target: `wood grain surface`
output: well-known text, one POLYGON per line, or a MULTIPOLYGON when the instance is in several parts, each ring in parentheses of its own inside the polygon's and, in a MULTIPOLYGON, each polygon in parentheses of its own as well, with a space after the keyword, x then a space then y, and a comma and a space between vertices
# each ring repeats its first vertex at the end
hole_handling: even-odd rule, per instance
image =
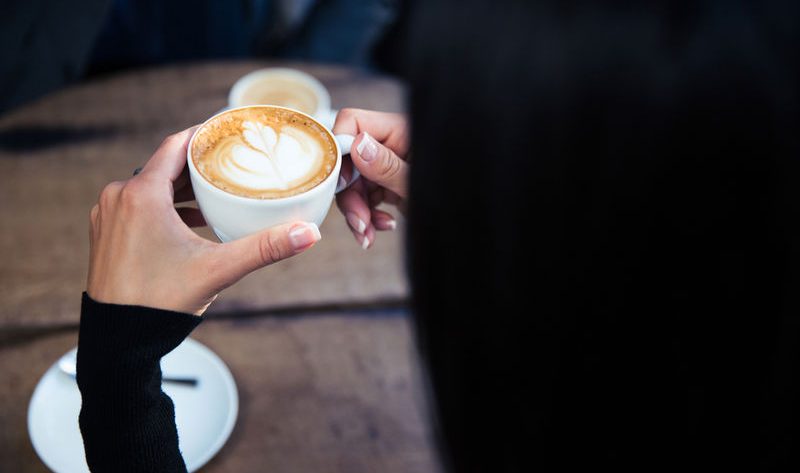
MULTIPOLYGON (((403 109, 403 87, 391 78, 373 76, 340 67, 260 62, 220 62, 182 65, 126 73, 93 80, 65 89, 0 117, 0 301, 0 327, 39 327, 77 323, 80 298, 86 278, 88 213, 102 187, 109 181, 129 178, 132 170, 143 163, 166 135, 203 121, 225 105, 228 91, 237 78, 257 68, 277 65, 295 67, 314 74, 330 89, 335 109, 348 106, 398 112, 403 109)), ((381 233, 373 248, 365 252, 355 242, 338 210, 332 210, 322 228, 323 241, 308 253, 257 272, 224 293, 210 311, 224 313, 335 305, 398 303, 408 295, 402 265, 402 221, 396 233, 381 233)))
MULTIPOLYGON (((240 411, 232 436, 216 457, 200 471, 209 473, 238 472, 395 473, 435 473, 439 471, 429 432, 407 317, 403 310, 305 314, 291 317, 257 317, 235 320, 206 320, 191 336, 218 353, 231 370, 239 388, 240 411)), ((0 471, 20 473, 47 472, 30 443, 27 428, 27 406, 38 380, 57 359, 77 343, 77 333, 74 329, 54 333, 22 336, 15 339, 0 340, 0 372, 4 377, 0 389, 0 471)))

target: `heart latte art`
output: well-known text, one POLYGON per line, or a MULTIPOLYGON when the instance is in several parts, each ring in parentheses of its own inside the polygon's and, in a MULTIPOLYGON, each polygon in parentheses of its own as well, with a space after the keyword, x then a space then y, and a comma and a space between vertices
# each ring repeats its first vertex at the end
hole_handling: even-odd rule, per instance
POLYGON ((246 197, 264 199, 286 197, 307 191, 322 182, 333 170, 337 157, 335 144, 330 136, 320 125, 304 116, 290 110, 271 108, 247 108, 223 113, 201 127, 192 143, 192 158, 198 171, 215 186, 227 192, 246 197))
POLYGON ((217 179, 258 192, 270 190, 285 190, 307 181, 320 166, 323 156, 322 147, 304 130, 290 126, 283 126, 277 132, 272 126, 246 120, 243 124, 243 134, 224 137, 206 157, 204 163, 207 170, 213 170, 217 179))

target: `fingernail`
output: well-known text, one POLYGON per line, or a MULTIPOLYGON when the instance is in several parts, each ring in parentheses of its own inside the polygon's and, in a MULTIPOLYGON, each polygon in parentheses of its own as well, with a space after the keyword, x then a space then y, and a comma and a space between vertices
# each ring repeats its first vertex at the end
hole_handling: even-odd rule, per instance
POLYGON ((368 237, 366 236, 364 236, 362 241, 361 246, 363 250, 367 250, 369 248, 370 242, 368 237))
POLYGON ((365 161, 372 161, 377 157, 378 153, 378 144, 368 133, 364 132, 362 139, 357 147, 357 151, 360 157, 365 161))
POLYGON ((361 219, 353 212, 348 212, 346 215, 346 219, 351 227, 355 230, 360 234, 364 233, 366 229, 366 223, 361 219))
POLYGON ((344 189, 347 185, 347 180, 342 176, 340 176, 338 180, 337 189, 338 190, 344 189))
POLYGON ((397 227, 397 223, 395 219, 389 216, 380 215, 373 218, 373 222, 380 230, 385 231, 394 231, 397 227))
POLYGON ((320 240, 321 236, 318 226, 315 224, 310 222, 296 225, 289 231, 289 239, 294 250, 298 251, 306 248, 320 240))

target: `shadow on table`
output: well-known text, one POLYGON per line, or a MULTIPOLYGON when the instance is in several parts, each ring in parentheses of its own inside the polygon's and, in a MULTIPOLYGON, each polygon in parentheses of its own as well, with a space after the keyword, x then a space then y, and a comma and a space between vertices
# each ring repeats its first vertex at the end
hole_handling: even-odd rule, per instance
MULTIPOLYGON (((266 309, 246 309, 229 307, 225 310, 211 311, 205 316, 209 321, 220 320, 246 320, 256 318, 268 318, 273 317, 282 319, 312 317, 316 315, 347 314, 352 317, 406 317, 410 316, 408 299, 403 298, 388 298, 375 301, 359 302, 343 304, 331 303, 281 307, 266 309)), ((0 349, 7 348, 26 343, 55 334, 78 330, 78 323, 65 323, 45 326, 35 326, 13 325, 0 327, 0 349)))
POLYGON ((100 138, 106 138, 117 134, 118 130, 112 127, 92 127, 82 128, 26 126, 28 127, 18 127, 4 130, 0 130, 0 151, 19 152, 28 152, 37 151, 61 145, 79 143, 100 138))
POLYGON ((389 297, 370 301, 338 303, 298 304, 264 309, 239 307, 235 304, 227 304, 215 307, 206 314, 208 318, 224 320, 237 319, 247 319, 265 317, 289 318, 294 317, 307 317, 316 314, 335 314, 346 313, 351 316, 359 316, 372 317, 377 315, 384 316, 395 316, 406 317, 409 313, 409 301, 402 297, 389 297))
POLYGON ((32 327, 14 326, 4 327, 0 329, 0 349, 9 348, 31 342, 35 340, 57 334, 79 330, 77 324, 60 324, 47 327, 32 327))

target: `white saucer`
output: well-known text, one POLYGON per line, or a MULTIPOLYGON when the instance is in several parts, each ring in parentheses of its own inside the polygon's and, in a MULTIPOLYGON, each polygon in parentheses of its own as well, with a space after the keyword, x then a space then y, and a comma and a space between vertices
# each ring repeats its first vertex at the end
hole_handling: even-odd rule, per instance
MULTIPOLYGON (((225 364, 208 348, 196 341, 187 338, 181 345, 162 359, 162 372, 175 377, 196 377, 200 383, 195 387, 163 383, 163 389, 171 398, 174 404, 180 446, 188 471, 195 471, 209 461, 222 447, 232 432, 238 414, 238 395, 234 379, 225 364)), ((56 363, 47 370, 39 382, 31 399, 28 411, 28 429, 35 451, 48 467, 58 473, 88 472, 78 422, 81 399, 75 380, 61 371, 56 363)))

